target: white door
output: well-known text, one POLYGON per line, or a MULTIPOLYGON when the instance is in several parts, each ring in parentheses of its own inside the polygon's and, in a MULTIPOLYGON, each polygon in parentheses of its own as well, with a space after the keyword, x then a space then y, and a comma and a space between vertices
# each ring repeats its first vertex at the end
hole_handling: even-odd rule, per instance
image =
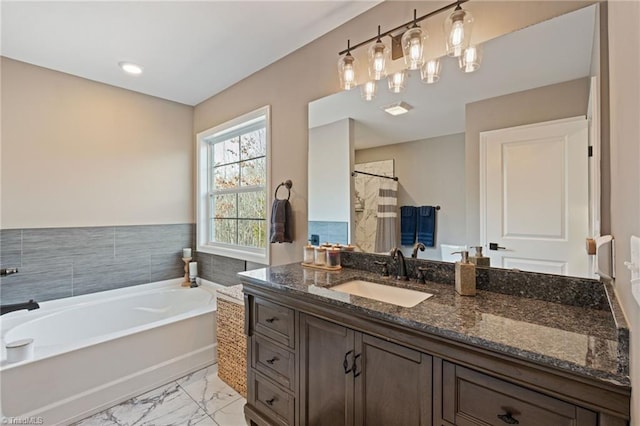
POLYGON ((584 247, 589 230, 588 133, 588 124, 585 117, 572 118, 480 133, 481 203, 481 240, 487 249, 492 266, 555 274, 590 277, 589 258, 584 247))

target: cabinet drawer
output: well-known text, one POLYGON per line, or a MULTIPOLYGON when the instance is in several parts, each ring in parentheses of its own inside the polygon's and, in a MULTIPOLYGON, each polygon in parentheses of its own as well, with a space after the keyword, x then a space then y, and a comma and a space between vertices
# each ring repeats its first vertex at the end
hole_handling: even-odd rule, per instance
POLYGON ((295 357, 293 353, 269 341, 261 336, 256 334, 251 340, 252 347, 251 358, 251 366, 261 373, 267 376, 291 390, 293 390, 293 380, 295 372, 295 357))
POLYGON ((289 347, 294 349, 294 310, 256 297, 253 304, 253 329, 257 332, 289 347))
POLYGON ((443 365, 443 417, 454 424, 462 426, 473 425, 481 425, 504 426, 510 424, 518 424, 522 426, 569 426, 596 425, 597 416, 593 412, 522 387, 445 361, 443 365))
POLYGON ((283 389, 281 389, 267 378, 255 372, 251 375, 253 381, 254 391, 251 395, 256 399, 250 403, 261 411, 280 423, 286 425, 294 425, 294 416, 295 398, 283 389))

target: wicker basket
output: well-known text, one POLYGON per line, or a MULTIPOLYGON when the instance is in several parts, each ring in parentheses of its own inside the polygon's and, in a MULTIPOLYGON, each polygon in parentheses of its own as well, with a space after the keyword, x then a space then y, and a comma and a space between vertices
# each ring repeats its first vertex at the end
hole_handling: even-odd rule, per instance
POLYGON ((217 325, 218 377, 244 397, 245 399, 247 395, 246 337, 244 333, 244 306, 242 305, 218 298, 217 303, 217 325))

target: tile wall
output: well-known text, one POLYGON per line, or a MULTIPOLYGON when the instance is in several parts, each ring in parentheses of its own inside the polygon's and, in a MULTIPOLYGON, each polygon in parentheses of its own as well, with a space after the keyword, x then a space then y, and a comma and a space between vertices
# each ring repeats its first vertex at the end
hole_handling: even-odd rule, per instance
MULTIPOLYGON (((33 299, 39 302, 175 278, 183 276, 182 248, 195 246, 195 224, 173 224, 169 225, 153 225, 0 230, 0 268, 17 267, 20 273, 0 278, 0 300, 2 304, 18 303, 33 299)), ((195 258, 199 263, 199 271, 202 278, 224 285, 239 284, 236 273, 250 268, 254 269, 263 265, 248 264, 244 261, 196 252, 195 258)))
POLYGON ((322 244, 326 242, 344 244, 348 244, 348 222, 320 221, 308 221, 308 233, 309 235, 308 239, 311 240, 311 234, 319 235, 319 243, 322 244))

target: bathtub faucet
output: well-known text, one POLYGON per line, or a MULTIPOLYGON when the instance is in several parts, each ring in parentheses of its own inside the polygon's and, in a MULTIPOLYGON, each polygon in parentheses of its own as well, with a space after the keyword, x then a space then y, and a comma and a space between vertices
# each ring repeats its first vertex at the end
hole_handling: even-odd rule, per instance
POLYGON ((190 282, 190 288, 194 288, 198 287, 198 283, 196 281, 196 277, 191 277, 190 282))
POLYGON ((6 276, 18 273, 18 269, 16 268, 3 268, 1 269, 0 270, 0 276, 6 276))
POLYGON ((13 304, 3 305, 0 306, 0 316, 10 312, 21 310, 33 310, 39 308, 39 304, 32 299, 28 301, 30 302, 13 304))

